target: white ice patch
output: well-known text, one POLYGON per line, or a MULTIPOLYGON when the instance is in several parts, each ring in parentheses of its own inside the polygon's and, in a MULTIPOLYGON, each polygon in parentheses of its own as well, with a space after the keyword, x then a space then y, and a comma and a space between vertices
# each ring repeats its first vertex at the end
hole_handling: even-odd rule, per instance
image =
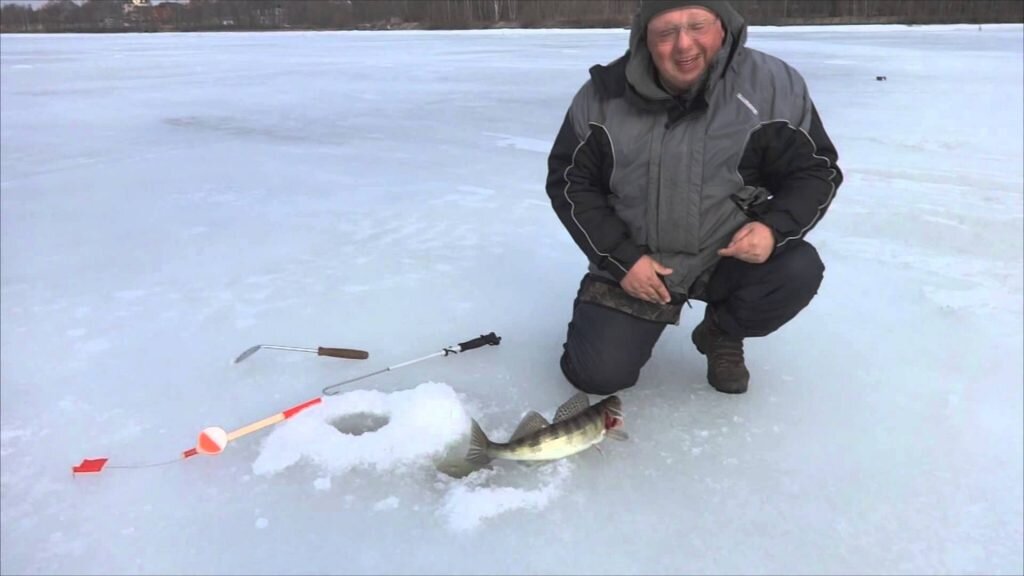
POLYGON ((923 286, 922 290, 927 300, 945 310, 993 310, 1012 311, 1019 314, 1023 308, 1019 294, 1014 295, 1013 290, 1004 290, 994 286, 979 286, 958 289, 930 286, 923 286))
POLYGON ((374 510, 379 511, 390 510, 398 508, 400 501, 401 500, 393 495, 378 502, 374 506, 374 510))
POLYGON ((531 473, 538 485, 534 487, 496 486, 491 485, 497 472, 496 470, 480 470, 451 485, 447 491, 438 514, 443 517, 448 527, 454 531, 466 531, 478 528, 484 520, 512 511, 525 509, 539 511, 546 507, 563 492, 564 486, 570 477, 573 466, 570 460, 558 460, 533 469, 531 473))
MULTIPOLYGON (((388 393, 369 390, 359 390, 328 398, 277 427, 267 437, 253 466, 255 474, 271 476, 304 461, 322 470, 312 484, 317 491, 329 491, 334 477, 357 469, 384 472, 412 473, 416 469, 432 469, 466 450, 471 421, 453 389, 442 383, 426 382, 412 389, 388 393)), ((451 530, 460 531, 475 529, 485 520, 515 510, 541 510, 561 494, 573 468, 569 461, 561 460, 531 468, 498 464, 495 468, 476 471, 460 479, 440 473, 441 480, 434 486, 440 491, 436 512, 451 530)), ((375 503, 372 507, 377 511, 396 509, 400 504, 399 497, 391 496, 375 503)))
POLYGON ((551 141, 526 137, 497 133, 485 132, 484 135, 495 137, 497 140, 496 144, 500 147, 508 147, 520 150, 547 154, 550 150, 551 146, 551 141))
POLYGON ((404 466, 429 465, 451 445, 464 438, 470 428, 470 420, 453 390, 445 384, 426 382, 413 389, 388 393, 371 390, 359 390, 323 399, 322 403, 303 412, 278 427, 267 437, 260 454, 253 464, 253 472, 259 475, 274 475, 304 459, 324 469, 330 474, 339 475, 358 467, 388 471, 404 466))
POLYGON ((6 456, 16 451, 15 445, 30 437, 31 433, 30 430, 17 428, 0 429, 0 456, 6 456))

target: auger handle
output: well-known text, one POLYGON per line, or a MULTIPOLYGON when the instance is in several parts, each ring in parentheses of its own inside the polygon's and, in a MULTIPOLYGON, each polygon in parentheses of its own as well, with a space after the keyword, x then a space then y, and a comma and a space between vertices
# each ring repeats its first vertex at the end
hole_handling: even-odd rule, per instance
POLYGON ((337 348, 317 347, 317 356, 326 356, 330 357, 360 360, 367 359, 370 354, 366 351, 353 349, 337 348))
POLYGON ((485 345, 496 345, 500 344, 501 338, 496 336, 494 332, 490 333, 479 337, 459 344, 460 351, 465 351, 481 347, 485 345))

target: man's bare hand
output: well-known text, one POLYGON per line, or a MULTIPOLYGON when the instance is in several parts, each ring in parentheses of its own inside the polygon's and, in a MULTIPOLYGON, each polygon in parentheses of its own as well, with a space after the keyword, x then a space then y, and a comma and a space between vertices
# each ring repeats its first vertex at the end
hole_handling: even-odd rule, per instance
POLYGON ((633 265, 627 274, 620 282, 621 287, 630 295, 635 298, 654 303, 667 304, 671 301, 670 295, 661 277, 671 274, 673 270, 665 267, 648 255, 644 255, 633 265))
POLYGON ((749 222, 739 229, 733 236, 729 245, 717 252, 720 256, 737 258, 742 261, 757 264, 764 263, 772 254, 775 242, 772 230, 766 225, 760 222, 749 222))

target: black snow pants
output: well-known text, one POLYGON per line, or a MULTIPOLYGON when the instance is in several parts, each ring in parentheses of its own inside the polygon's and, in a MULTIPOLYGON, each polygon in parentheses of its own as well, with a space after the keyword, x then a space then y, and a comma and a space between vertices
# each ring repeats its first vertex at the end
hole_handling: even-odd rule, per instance
MULTIPOLYGON (((724 258, 719 261, 703 288, 695 291, 690 297, 707 303, 708 312, 713 314, 720 329, 731 336, 744 338, 768 335, 795 317, 814 297, 823 278, 824 266, 815 248, 804 240, 796 240, 762 264, 751 264, 732 258, 724 258)), ((581 302, 578 294, 575 302, 561 361, 562 371, 571 384, 585 392, 597 395, 609 395, 635 384, 666 324, 645 319, 589 302, 581 302)))

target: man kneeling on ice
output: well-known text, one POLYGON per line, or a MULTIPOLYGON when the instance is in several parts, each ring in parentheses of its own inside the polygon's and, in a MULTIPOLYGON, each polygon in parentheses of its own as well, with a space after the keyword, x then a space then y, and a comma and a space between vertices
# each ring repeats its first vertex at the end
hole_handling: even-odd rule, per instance
POLYGON ((816 250, 804 238, 825 213, 842 181, 835 151, 800 74, 778 58, 745 47, 746 27, 743 18, 725 1, 643 0, 632 26, 627 53, 607 66, 592 66, 589 79, 576 94, 550 152, 547 192, 556 214, 590 262, 574 304, 561 362, 562 373, 578 390, 604 396, 634 385, 666 325, 678 325, 683 303, 692 298, 707 302, 705 316, 691 336, 697 350, 707 357, 707 380, 719 392, 738 394, 748 390, 749 373, 743 355, 743 338, 768 335, 795 317, 816 294, 825 270, 816 250))

